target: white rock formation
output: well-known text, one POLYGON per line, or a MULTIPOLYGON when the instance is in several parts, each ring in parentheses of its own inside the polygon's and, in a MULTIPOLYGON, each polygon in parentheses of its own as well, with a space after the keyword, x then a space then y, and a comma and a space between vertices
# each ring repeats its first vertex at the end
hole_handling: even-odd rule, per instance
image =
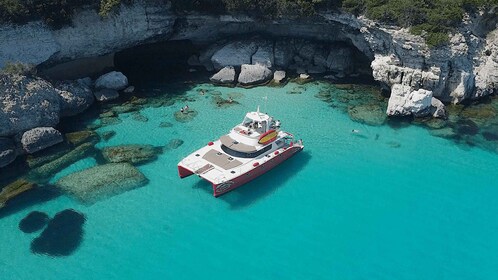
POLYGON ((396 84, 392 87, 391 96, 388 103, 387 114, 390 116, 408 116, 412 115, 417 116, 424 116, 429 114, 429 112, 433 95, 432 91, 428 91, 423 89, 413 90, 410 86, 404 85, 396 84))
POLYGON ((212 76, 210 79, 212 82, 222 84, 230 84, 235 82, 236 76, 236 72, 234 67, 232 66, 226 66, 212 76))
POLYGON ((286 77, 286 72, 282 70, 277 70, 279 71, 275 71, 273 76, 273 80, 277 83, 279 83, 283 81, 286 77))
POLYGON ((241 72, 238 78, 238 82, 243 85, 251 85, 264 83, 268 81, 272 78, 272 71, 265 66, 259 64, 255 65, 243 64, 241 67, 241 72))

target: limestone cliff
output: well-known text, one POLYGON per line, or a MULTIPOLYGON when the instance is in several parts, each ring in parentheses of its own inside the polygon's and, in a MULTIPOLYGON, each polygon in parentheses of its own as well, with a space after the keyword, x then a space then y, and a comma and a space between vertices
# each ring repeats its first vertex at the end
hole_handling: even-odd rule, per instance
MULTIPOLYGON (((434 49, 429 48, 421 37, 410 34, 408 30, 395 27, 383 26, 369 20, 342 13, 325 13, 309 20, 294 20, 260 21, 249 17, 224 15, 220 16, 195 14, 177 15, 166 5, 147 4, 139 2, 132 5, 123 5, 118 12, 105 18, 99 17, 95 11, 89 9, 76 12, 72 25, 58 30, 52 30, 40 22, 33 22, 20 26, 0 26, 0 67, 8 61, 20 61, 33 64, 54 63, 72 59, 97 56, 111 53, 141 44, 169 40, 190 40, 196 45, 209 46, 203 54, 208 60, 228 42, 220 42, 230 36, 249 34, 261 34, 275 37, 317 41, 321 44, 333 44, 340 42, 354 47, 370 59, 374 78, 388 88, 396 84, 410 86, 414 91, 421 89, 432 91, 434 97, 446 102, 459 102, 463 100, 476 98, 494 93, 497 87, 498 53, 498 44, 496 22, 485 20, 486 14, 466 18, 464 24, 451 36, 450 45, 434 49)), ((214 68, 221 69, 227 63, 214 59, 214 68)), ((253 55, 259 50, 253 50, 253 46, 249 45, 244 47, 253 55)), ((288 58, 274 56, 274 62, 288 58)), ((322 68, 315 68, 311 70, 320 72, 322 68)), ((246 60, 239 64, 248 64, 246 60)), ((264 55, 264 49, 260 48, 264 55)))

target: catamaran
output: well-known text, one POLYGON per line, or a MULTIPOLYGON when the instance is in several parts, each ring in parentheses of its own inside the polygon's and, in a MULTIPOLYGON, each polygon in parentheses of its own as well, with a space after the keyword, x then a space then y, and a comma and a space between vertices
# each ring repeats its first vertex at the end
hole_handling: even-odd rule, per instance
POLYGON ((216 141, 207 143, 207 145, 190 154, 178 163, 179 177, 184 178, 195 174, 212 183, 213 195, 217 197, 234 189, 246 183, 267 172, 304 148, 302 140, 295 141, 293 134, 280 130, 281 122, 266 114, 260 112, 258 107, 257 111, 247 113, 242 123, 237 125, 227 134, 222 136, 216 141))

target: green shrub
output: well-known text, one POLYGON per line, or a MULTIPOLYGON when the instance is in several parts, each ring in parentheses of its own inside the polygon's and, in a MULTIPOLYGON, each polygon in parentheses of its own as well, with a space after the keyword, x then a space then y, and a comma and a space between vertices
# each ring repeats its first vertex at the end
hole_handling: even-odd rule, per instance
POLYGON ((117 7, 121 4, 121 0, 101 0, 100 2, 100 6, 99 15, 105 17, 103 16, 107 16, 113 9, 117 7))
POLYGON ((26 76, 34 76, 37 74, 37 70, 35 66, 31 64, 27 64, 18 62, 16 63, 9 62, 5 64, 5 66, 0 71, 0 73, 5 74, 21 75, 26 76))

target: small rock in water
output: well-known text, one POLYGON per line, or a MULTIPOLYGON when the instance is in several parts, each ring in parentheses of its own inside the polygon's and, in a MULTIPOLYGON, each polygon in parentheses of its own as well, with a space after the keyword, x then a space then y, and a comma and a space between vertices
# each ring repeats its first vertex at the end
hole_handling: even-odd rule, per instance
POLYGON ((177 121, 183 123, 191 121, 197 116, 198 112, 194 110, 189 109, 187 112, 183 112, 179 111, 175 112, 174 116, 177 121))
POLYGON ((301 94, 306 91, 306 87, 302 86, 297 86, 293 88, 292 89, 291 91, 287 91, 287 94, 301 94))
POLYGON ((299 78, 305 80, 309 79, 310 77, 311 76, 305 73, 303 73, 299 75, 299 78))
POLYGON ((173 139, 170 141, 169 142, 166 147, 169 149, 176 149, 181 146, 184 142, 183 140, 179 139, 173 139))
POLYGON ((48 224, 48 225, 41 235, 33 240, 31 244, 31 251, 36 254, 42 254, 50 256, 69 256, 79 247, 83 239, 83 225, 85 221, 85 216, 82 214, 72 209, 68 209, 57 213, 53 219, 48 224))
POLYGON ((391 148, 400 148, 401 146, 401 144, 397 142, 393 141, 391 141, 387 143, 391 148))
POLYGON ((479 128, 476 123, 471 120, 467 119, 462 119, 457 122, 457 133, 463 135, 475 135, 479 132, 479 128))
POLYGON ((105 112, 104 112, 99 115, 100 119, 101 118, 116 117, 117 115, 114 111, 110 110, 105 112))
POLYGON ((168 128, 173 126, 173 124, 169 122, 161 122, 159 126, 159 127, 164 128, 168 128))
POLYGON ((163 152, 161 148, 150 145, 137 145, 124 145, 111 147, 107 147, 103 148, 102 152, 104 159, 108 162, 114 163, 127 162, 134 164, 138 164, 150 161, 157 159, 157 155, 163 152))
POLYGON ((114 131, 106 131, 102 133, 102 139, 104 139, 106 141, 110 140, 110 139, 116 135, 116 132, 114 131))
POLYGON ((488 141, 498 141, 498 134, 486 131, 487 132, 482 132, 483 137, 488 141))
POLYGON ((136 106, 130 103, 126 103, 121 105, 115 106, 113 106, 112 109, 115 112, 119 114, 124 113, 135 111, 139 108, 135 107, 136 106))
POLYGON ((95 144, 99 141, 99 137, 94 131, 88 130, 84 130, 86 131, 79 131, 65 134, 65 136, 68 142, 73 145, 76 146, 89 142, 90 143, 95 144))
POLYGON ((149 119, 138 112, 134 112, 136 113, 133 113, 132 118, 137 121, 142 122, 148 122, 149 119))
POLYGON ((34 211, 29 213, 26 217, 21 220, 19 224, 19 229, 25 233, 32 233, 40 230, 44 227, 45 227, 50 218, 47 214, 39 211, 34 211))
POLYGON ((118 124, 122 122, 119 118, 115 117, 111 117, 107 118, 102 118, 100 119, 102 127, 103 126, 105 126, 118 124))

